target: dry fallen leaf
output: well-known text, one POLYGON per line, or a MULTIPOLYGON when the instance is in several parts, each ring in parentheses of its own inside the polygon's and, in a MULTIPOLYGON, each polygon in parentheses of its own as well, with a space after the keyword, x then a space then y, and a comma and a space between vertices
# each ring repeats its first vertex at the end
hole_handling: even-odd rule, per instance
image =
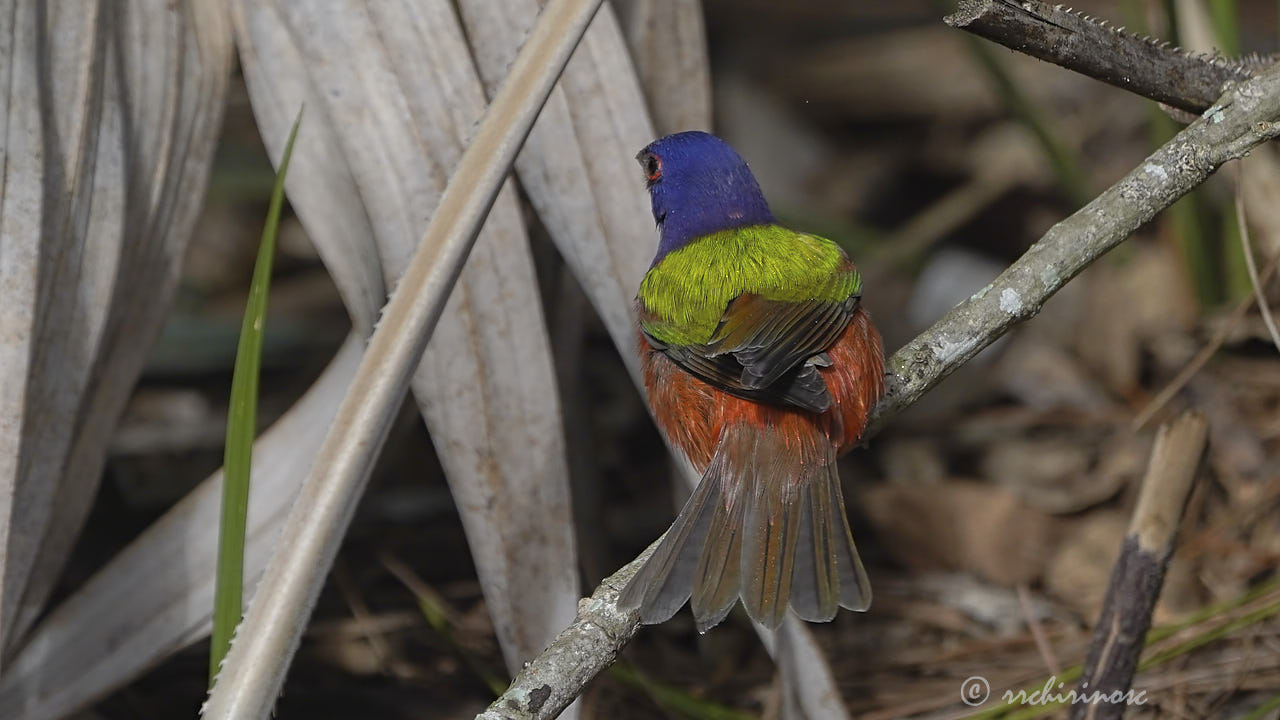
MULTIPOLYGON (((345 275, 344 255, 354 250, 383 275, 367 289, 358 277, 339 284, 350 298, 376 298, 377 304, 349 307, 354 318, 376 318, 383 288, 395 286, 486 103, 463 36, 450 3, 251 3, 238 4, 234 17, 246 58, 246 77, 264 138, 273 138, 291 108, 306 102, 308 119, 325 128, 332 145, 300 144, 294 155, 300 161, 311 160, 334 178, 291 173, 289 197, 335 278, 345 275), (369 219, 362 233, 336 236, 328 217, 356 199, 355 219, 369 219), (338 188, 335 178, 349 178, 351 184, 338 188)), ((411 383, 460 511, 509 670, 513 672, 539 652, 572 617, 579 597, 558 396, 533 268, 515 194, 509 186, 498 197, 411 383)))
POLYGON ((983 476, 1018 496, 1030 506, 1048 514, 1057 515, 1079 512, 1110 499, 1141 476, 1145 466, 1147 447, 1132 436, 1115 437, 1103 442, 1101 448, 1095 450, 1090 438, 1079 433, 1065 432, 1046 437, 1026 438, 1013 437, 991 444, 981 462, 983 476))
MULTIPOLYGON (((221 493, 220 471, 204 481, 38 624, 0 681, 0 720, 51 720, 71 714, 131 680, 162 659, 210 633, 221 493)), ((282 521, 295 499, 302 480, 350 384, 363 349, 362 339, 351 337, 321 377, 293 407, 255 442, 246 537, 245 594, 252 595, 279 534, 282 521)))
POLYGON ((1184 332, 1192 326, 1196 312, 1195 301, 1186 280, 1181 261, 1168 246, 1137 244, 1137 256, 1128 262, 1103 262, 1090 269, 1087 275, 1088 290, 1081 299, 1084 310, 1077 334, 1076 347, 1081 357, 1111 391, 1122 397, 1133 393, 1139 382, 1141 351, 1145 344, 1165 333, 1184 332), (1118 307, 1126 308, 1126 312, 1115 312, 1118 307))
POLYGON ((1007 490, 976 482, 953 481, 934 486, 877 485, 862 492, 862 504, 882 544, 897 561, 915 570, 963 570, 973 572, 991 582, 1008 586, 1034 581, 1042 572, 1055 528, 1053 518, 1029 507, 1007 490))

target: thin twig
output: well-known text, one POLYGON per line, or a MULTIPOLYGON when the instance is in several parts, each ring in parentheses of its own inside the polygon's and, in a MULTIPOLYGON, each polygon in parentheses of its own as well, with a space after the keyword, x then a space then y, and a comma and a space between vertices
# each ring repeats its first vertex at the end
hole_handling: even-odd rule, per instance
POLYGON ((1280 352, 1280 334, 1266 298, 1264 285, 1259 275, 1255 260, 1247 222, 1243 184, 1242 161, 1236 164, 1236 184, 1235 211, 1242 249, 1247 269, 1260 314, 1275 346, 1280 352))
MULTIPOLYGON (((1033 317, 1044 302, 1076 274, 1213 173, 1223 163, 1280 134, 1280 71, 1272 70, 1241 84, 1217 103, 1220 111, 1199 119, 1146 159, 1143 164, 1073 215, 1054 226, 1017 261, 988 286, 958 306, 888 360, 887 392, 877 407, 867 434, 873 434, 891 417, 900 412, 1017 323, 1033 317)), ((581 601, 577 617, 540 656, 519 673, 507 691, 476 720, 550 720, 573 700, 592 679, 613 661, 638 630, 638 614, 620 611, 616 606, 617 594, 652 551, 653 547, 601 583, 591 598, 581 601)))
POLYGON ((430 627, 444 643, 480 681, 486 685, 495 696, 501 695, 507 687, 506 676, 497 674, 485 666, 483 662, 459 642, 455 634, 459 621, 458 612, 438 593, 418 576, 408 565, 393 556, 382 554, 380 560, 383 567, 405 586, 416 598, 422 616, 430 627))
MULTIPOLYGON (((362 626, 367 626, 371 619, 371 613, 358 588, 343 564, 336 562, 332 573, 336 587, 351 612, 352 618, 362 626)), ((378 633, 367 631, 361 634, 372 653, 379 672, 387 673, 390 658, 392 653, 384 637, 378 633)))
POLYGON ((460 622, 458 613, 437 591, 426 583, 405 563, 392 555, 380 554, 378 559, 384 568, 414 595, 430 626, 436 630, 452 628, 460 622))
POLYGON ((1040 619, 1036 616, 1030 592, 1026 583, 1018 583, 1016 589, 1018 600, 1029 630, 1033 638, 1036 647, 1051 675, 1056 676, 1061 673, 1061 666, 1052 648, 1040 619))
POLYGON ((1244 81, 1270 63, 1270 59, 1252 58, 1229 60, 1217 56, 1193 54, 1168 43, 1141 36, 1060 5, 1052 6, 1031 0, 962 0, 956 11, 944 20, 949 24, 1011 48, 1179 109, 1199 113, 1210 107, 1229 83, 1244 81))
POLYGON ((1071 704, 1071 720, 1090 720, 1122 717, 1126 703, 1113 701, 1129 692, 1151 621, 1151 615, 1160 593, 1182 513, 1200 465, 1208 435, 1208 423, 1201 415, 1188 411, 1174 421, 1161 427, 1152 449, 1150 462, 1119 558, 1115 564, 1078 688, 1079 696, 1107 698, 1099 701, 1071 704))

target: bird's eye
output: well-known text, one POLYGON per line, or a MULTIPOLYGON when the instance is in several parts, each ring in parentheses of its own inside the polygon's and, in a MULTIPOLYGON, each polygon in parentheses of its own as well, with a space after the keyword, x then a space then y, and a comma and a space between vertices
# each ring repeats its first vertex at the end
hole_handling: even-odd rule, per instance
POLYGON ((646 180, 651 184, 656 182, 661 179, 662 173, 662 161, 657 155, 649 154, 644 159, 643 165, 646 176, 646 180))

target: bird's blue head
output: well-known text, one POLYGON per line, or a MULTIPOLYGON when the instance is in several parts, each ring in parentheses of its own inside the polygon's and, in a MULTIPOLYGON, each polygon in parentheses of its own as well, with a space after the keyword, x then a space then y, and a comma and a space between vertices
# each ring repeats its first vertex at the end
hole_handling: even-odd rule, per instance
POLYGON ((744 160, 724 141, 706 132, 690 131, 666 136, 650 144, 636 156, 644 171, 651 198, 653 215, 661 233, 655 264, 667 254, 705 235, 734 228, 773 223, 774 219, 760 188, 744 160))

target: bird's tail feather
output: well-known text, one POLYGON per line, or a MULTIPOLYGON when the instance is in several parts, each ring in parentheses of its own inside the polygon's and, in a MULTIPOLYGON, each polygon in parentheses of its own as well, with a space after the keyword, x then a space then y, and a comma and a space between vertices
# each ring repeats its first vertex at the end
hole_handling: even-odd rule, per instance
POLYGON ((833 447, 817 428, 805 424, 799 439, 792 424, 790 436, 781 430, 742 423, 724 429, 712 460, 698 486, 648 561, 622 591, 619 606, 640 610, 644 624, 665 622, 689 599, 700 632, 720 623, 740 597, 750 617, 771 629, 781 624, 788 605, 805 621, 831 621, 839 607, 865 611, 871 601, 870 587, 854 544, 845 513, 833 447))

